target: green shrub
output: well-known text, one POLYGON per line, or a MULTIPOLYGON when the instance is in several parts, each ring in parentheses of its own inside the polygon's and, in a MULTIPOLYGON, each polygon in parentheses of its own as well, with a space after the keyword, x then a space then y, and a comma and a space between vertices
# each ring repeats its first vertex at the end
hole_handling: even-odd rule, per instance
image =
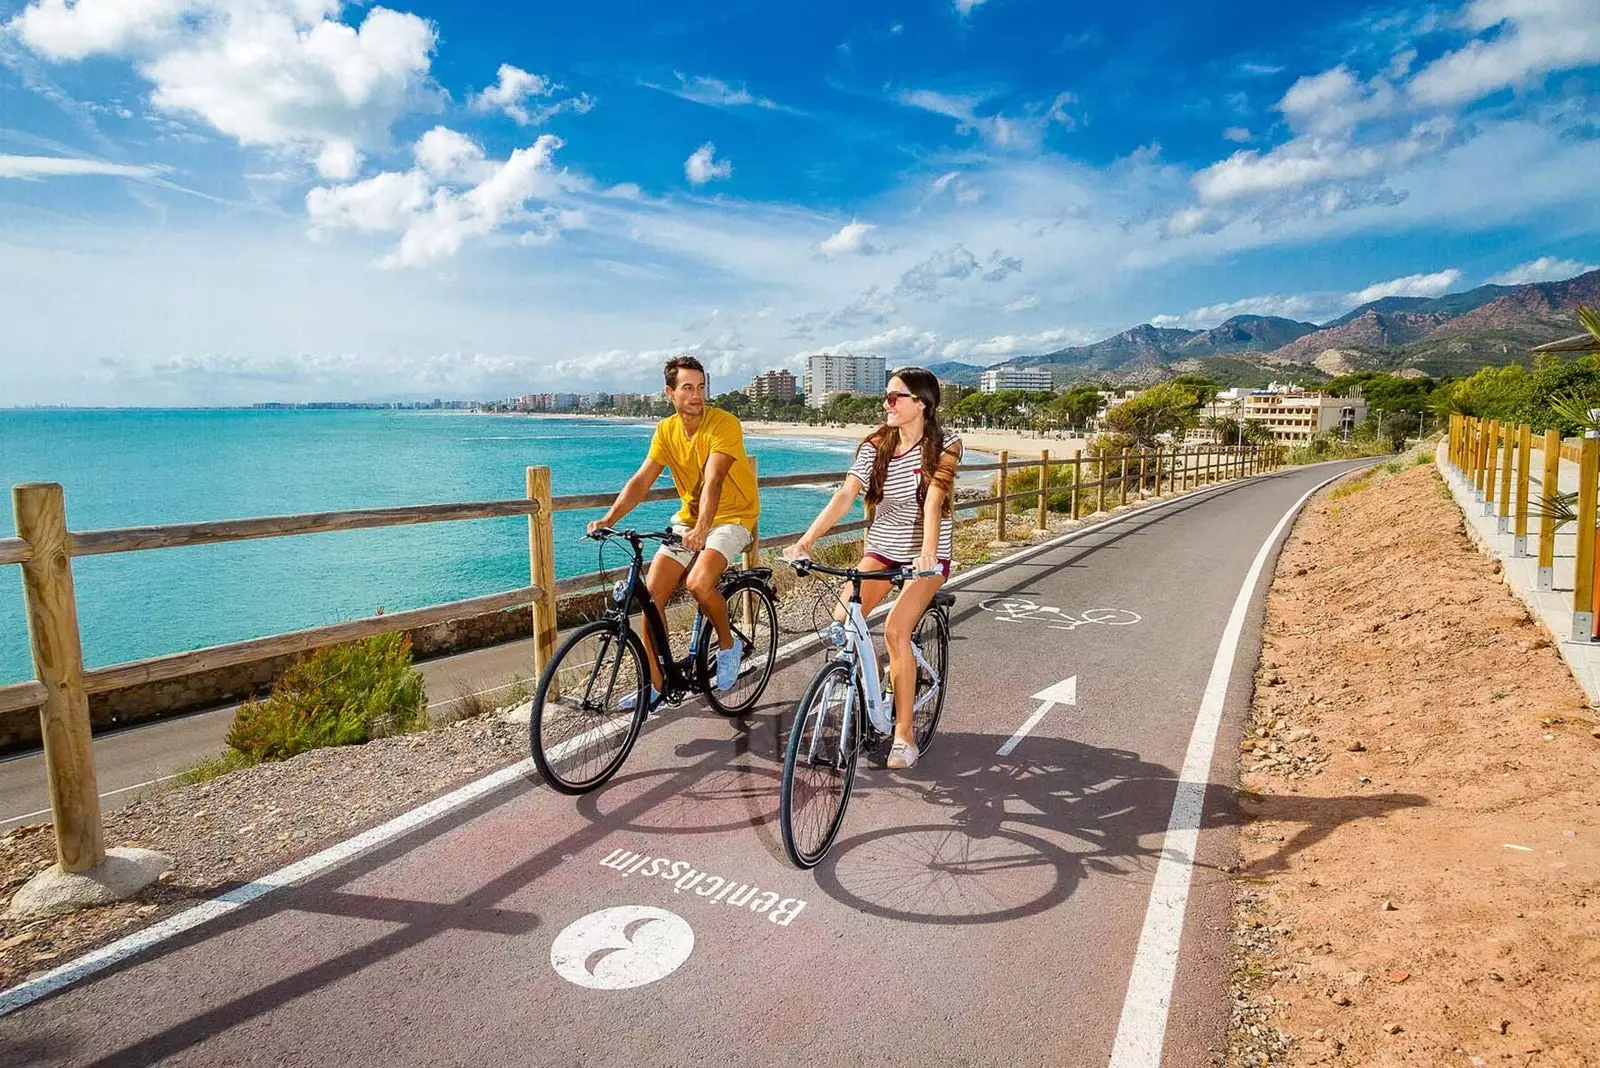
POLYGON ((282 760, 313 748, 364 743, 372 739, 427 727, 423 678, 413 667, 410 643, 401 634, 388 634, 318 650, 292 664, 274 684, 268 698, 247 703, 239 708, 226 741, 249 761, 282 760))

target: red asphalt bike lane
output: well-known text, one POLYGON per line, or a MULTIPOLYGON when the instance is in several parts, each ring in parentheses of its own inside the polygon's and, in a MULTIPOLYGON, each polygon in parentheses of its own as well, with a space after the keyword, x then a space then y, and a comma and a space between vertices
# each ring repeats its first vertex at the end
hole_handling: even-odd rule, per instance
MULTIPOLYGON (((780 667, 754 716, 727 721, 692 703, 652 718, 624 768, 608 786, 577 800, 538 786, 534 772, 349 861, 150 949, 135 958, 0 1020, 0 1062, 9 1065, 698 1065, 841 1064, 1106 1065, 1111 1055, 1181 766, 1220 636, 1251 559, 1288 507, 1334 469, 1277 473, 1144 511, 1017 562, 1008 562, 957 588, 948 699, 935 743, 917 769, 897 774, 864 759, 840 839, 815 872, 799 872, 785 858, 775 823, 783 740, 794 707, 822 656, 815 649, 780 667), (1041 705, 1030 695, 1075 678, 1077 705, 1053 705, 1006 756, 997 753, 1041 705), (1020 597, 1053 609, 1017 619, 994 599, 1020 597), (1085 609, 1115 609, 1120 624, 1086 621, 1085 609)), ((1232 851, 1230 819, 1207 809, 1163 1062, 1203 1065, 1225 1029, 1227 881, 1207 865, 1232 851)), ((1256 641, 1240 645, 1212 778, 1232 781, 1230 746, 1244 711, 1256 641)))

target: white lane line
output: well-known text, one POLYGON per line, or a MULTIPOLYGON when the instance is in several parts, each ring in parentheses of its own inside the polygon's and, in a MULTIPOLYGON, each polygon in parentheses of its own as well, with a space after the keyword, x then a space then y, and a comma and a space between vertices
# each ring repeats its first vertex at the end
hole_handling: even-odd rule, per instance
MULTIPOLYGON (((279 888, 307 878, 496 789, 532 769, 531 760, 527 760, 480 779, 342 843, 133 934, 24 983, 0 993, 0 1017, 9 1014, 161 942, 228 913, 279 888)), ((955 576, 947 586, 960 586, 1001 567, 1020 562, 1124 520, 1205 495, 1239 483, 1224 483, 1122 514, 1041 543, 1015 555, 955 576)), ((782 657, 822 640, 812 635, 789 643, 777 650, 782 657)), ((565 744, 577 746, 593 739, 585 734, 565 744)), ((610 727, 591 732, 596 737, 615 728, 610 727)))
POLYGON ((1201 702, 1181 771, 1110 1060, 1111 1068, 1159 1068, 1175 977, 1198 836, 1216 740, 1236 654, 1250 603, 1271 549, 1310 496, 1348 473, 1343 471, 1308 490, 1280 519, 1258 552, 1244 580, 1227 621, 1201 702))
MULTIPOLYGON (((529 758, 471 783, 338 844, 189 909, 15 987, 0 993, 0 1016, 4 1016, 132 956, 149 947, 229 913, 276 890, 307 879, 474 800, 531 772, 534 764, 529 758)), ((596 728, 553 749, 552 756, 557 760, 573 749, 620 730, 627 720, 596 728)))
MULTIPOLYGON (((179 777, 180 773, 176 773, 128 786, 101 793, 97 796, 103 799, 127 792, 163 783, 179 777)), ((16 816, 0 819, 0 824, 10 823, 42 815, 49 815, 52 810, 48 808, 16 816)))

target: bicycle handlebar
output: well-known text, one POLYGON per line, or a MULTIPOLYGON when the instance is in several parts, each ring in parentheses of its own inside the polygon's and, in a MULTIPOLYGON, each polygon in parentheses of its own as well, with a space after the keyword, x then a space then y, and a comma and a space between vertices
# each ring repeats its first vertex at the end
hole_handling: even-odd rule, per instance
POLYGON ((622 538, 636 545, 644 540, 655 540, 670 546, 681 545, 682 537, 673 531, 645 531, 627 530, 608 527, 601 527, 590 533, 583 534, 582 539, 602 541, 612 538, 622 538))
POLYGON ((834 568, 816 562, 808 558, 792 559, 780 555, 779 559, 793 567, 799 575, 803 576, 813 572, 835 576, 854 582, 867 581, 888 581, 898 583, 924 577, 943 576, 943 571, 939 569, 920 571, 908 564, 894 570, 868 571, 855 568, 834 568))

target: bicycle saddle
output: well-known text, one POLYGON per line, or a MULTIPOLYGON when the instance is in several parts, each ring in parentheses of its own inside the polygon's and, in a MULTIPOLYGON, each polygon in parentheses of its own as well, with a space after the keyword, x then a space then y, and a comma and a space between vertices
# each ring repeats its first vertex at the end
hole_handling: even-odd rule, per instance
POLYGON ((953 606, 956 602, 956 598, 955 594, 944 591, 937 591, 933 598, 933 603, 940 606, 949 607, 953 606))

